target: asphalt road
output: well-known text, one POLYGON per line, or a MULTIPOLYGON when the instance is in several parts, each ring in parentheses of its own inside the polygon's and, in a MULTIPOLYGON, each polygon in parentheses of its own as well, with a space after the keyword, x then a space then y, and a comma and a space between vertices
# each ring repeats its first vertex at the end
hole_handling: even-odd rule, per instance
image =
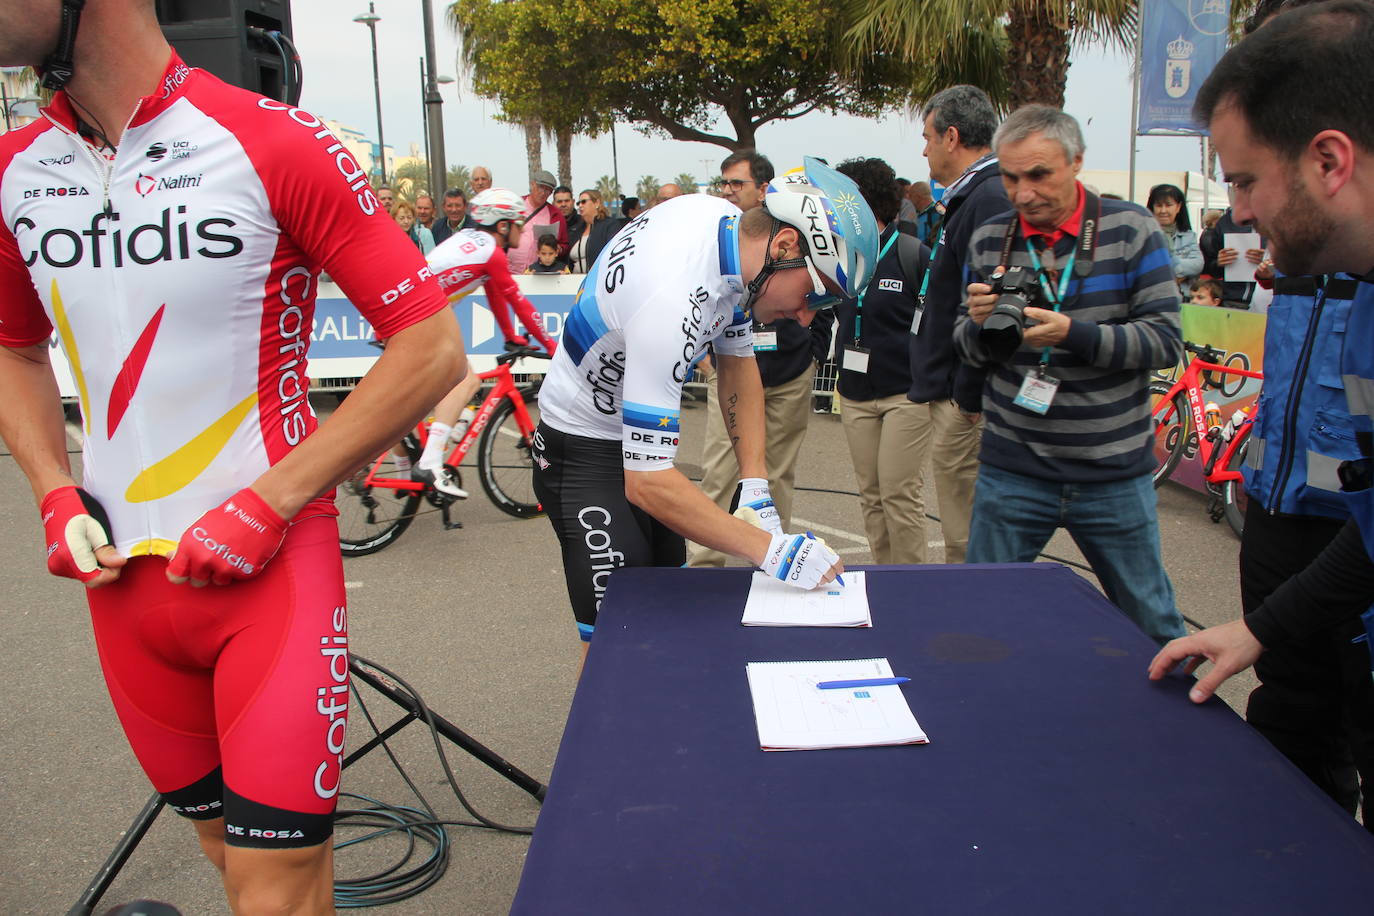
MULTIPOLYGON (((548 780, 575 685, 578 647, 552 532, 544 519, 518 520, 499 513, 481 494, 473 473, 465 479, 475 493, 456 513, 466 527, 444 532, 436 514, 421 516, 395 545, 373 556, 346 560, 353 651, 394 669, 418 688, 433 709, 540 781, 548 780)), ((46 575, 38 519, 28 487, 11 458, 2 458, 0 473, 0 568, 11 570, 0 600, 0 659, 6 685, 0 728, 0 913, 49 915, 68 911, 151 792, 126 746, 101 681, 81 587, 46 575)), ((1238 616, 1237 542, 1229 529, 1208 520, 1203 496, 1166 484, 1159 501, 1165 560, 1185 616, 1209 626, 1238 616)), ((506 913, 517 886, 529 838, 485 829, 452 828, 452 863, 441 881, 418 897, 388 907, 389 915, 506 913)), ((849 565, 868 563, 849 458, 838 416, 814 415, 799 470, 794 525, 821 532, 849 565)), ((158 819, 106 896, 104 906, 145 896, 174 903, 189 915, 227 913, 217 875, 197 851, 189 827, 167 813, 158 819)), ((506 824, 532 826, 538 802, 462 753, 449 754, 464 793, 485 816, 506 824)), ((413 725, 390 743, 401 763, 444 818, 467 819, 443 779, 429 735, 413 725)), ((346 790, 397 804, 415 804, 407 788, 380 750, 347 771, 346 790)), ((395 860, 399 840, 354 846, 339 855, 340 877, 365 875, 395 860)), ((703 408, 698 403, 684 412, 681 467, 697 477, 703 408)), ((1233 679, 1221 693, 1234 709, 1254 684, 1248 676, 1233 679)), ((1081 555, 1062 533, 1046 553, 1081 564, 1081 555)), ((364 699, 378 720, 391 721, 390 706, 364 688, 364 699)), ((371 734, 355 705, 349 740, 355 747, 371 734)), ((939 545, 939 526, 929 523, 930 540, 939 545)))

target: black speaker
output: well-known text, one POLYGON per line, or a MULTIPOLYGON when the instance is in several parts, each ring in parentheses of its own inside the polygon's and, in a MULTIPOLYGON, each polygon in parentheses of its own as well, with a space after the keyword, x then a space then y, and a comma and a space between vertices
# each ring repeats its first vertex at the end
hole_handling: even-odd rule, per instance
POLYGON ((205 69, 227 82, 278 100, 294 102, 290 97, 295 82, 298 95, 298 82, 293 73, 290 10, 289 0, 156 0, 156 10, 164 35, 188 65, 205 69), (276 40, 270 33, 280 33, 286 41, 276 40))

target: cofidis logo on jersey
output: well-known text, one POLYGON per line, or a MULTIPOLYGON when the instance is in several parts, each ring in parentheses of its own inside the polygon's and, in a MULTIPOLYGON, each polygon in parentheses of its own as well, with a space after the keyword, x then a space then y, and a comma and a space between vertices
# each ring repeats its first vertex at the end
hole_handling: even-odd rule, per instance
POLYGON ((96 212, 92 217, 89 226, 83 229, 58 227, 39 234, 37 224, 26 216, 16 220, 12 228, 27 267, 40 261, 53 268, 124 266, 126 262, 145 265, 161 261, 188 260, 194 257, 217 259, 234 257, 244 250, 243 240, 230 232, 237 224, 231 219, 214 218, 197 221, 189 217, 186 205, 163 209, 155 220, 139 225, 124 225, 117 213, 96 212))
POLYGON ((282 112, 293 122, 311 131, 314 139, 321 144, 325 154, 331 156, 340 175, 354 193, 357 204, 364 214, 371 215, 379 209, 380 203, 370 187, 368 177, 356 160, 343 145, 321 121, 309 112, 280 103, 268 98, 258 100, 258 107, 267 111, 282 112))

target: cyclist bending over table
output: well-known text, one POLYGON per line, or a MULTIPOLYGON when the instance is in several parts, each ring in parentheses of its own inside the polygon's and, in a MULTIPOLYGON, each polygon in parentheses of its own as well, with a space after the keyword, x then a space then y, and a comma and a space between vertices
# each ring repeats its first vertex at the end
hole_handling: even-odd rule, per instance
POLYGON ((668 201, 632 221, 607 245, 583 281, 540 394, 541 421, 534 440, 534 486, 560 541, 568 590, 582 641, 590 641, 609 574, 624 566, 680 566, 685 560, 684 537, 743 559, 791 585, 807 589, 833 580, 843 570, 837 554, 807 534, 784 534, 765 472, 763 390, 753 355, 751 322, 790 318, 809 325, 815 309, 832 307, 840 296, 856 296, 865 288, 877 259, 877 226, 852 180, 810 157, 770 186, 762 207, 743 214, 731 203, 705 195, 687 195, 668 201), (752 524, 723 511, 675 468, 682 387, 709 342, 715 347, 721 406, 741 471, 735 506, 749 507, 752 524))
MULTIPOLYGON (((484 283, 490 310, 504 336, 508 348, 528 346, 527 338, 515 334, 507 305, 513 307, 526 328, 551 355, 557 349, 533 306, 521 293, 509 271, 506 250, 519 244, 525 208, 521 197, 508 189, 491 188, 473 197, 470 214, 479 228, 460 230, 436 247, 427 257, 431 270, 451 302, 456 302, 484 283)), ((455 423, 461 418, 481 384, 481 376, 470 368, 467 375, 436 405, 426 444, 410 477, 431 484, 441 492, 462 499, 468 495, 444 469, 443 458, 455 423)), ((395 454, 399 458, 405 454, 399 447, 395 454)))

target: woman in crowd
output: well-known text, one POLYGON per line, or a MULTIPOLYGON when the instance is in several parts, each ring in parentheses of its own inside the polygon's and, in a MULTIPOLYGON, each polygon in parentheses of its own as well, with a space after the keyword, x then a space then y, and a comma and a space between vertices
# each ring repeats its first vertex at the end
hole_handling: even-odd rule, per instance
POLYGON ((867 291, 856 300, 846 300, 836 307, 840 368, 837 385, 842 407, 842 420, 857 478, 864 525, 875 564, 913 564, 927 562, 922 476, 934 435, 929 404, 916 404, 906 397, 912 383, 908 337, 929 252, 922 242, 897 230, 899 203, 894 170, 881 159, 852 159, 836 168, 856 182, 879 227, 879 260, 867 291))
POLYGON ((393 204, 392 215, 394 220, 402 229, 423 254, 427 255, 435 248, 435 242, 431 230, 419 223, 414 205, 404 200, 398 200, 393 204))
POLYGON ((1175 277, 1182 294, 1189 291, 1193 281, 1201 274, 1204 259, 1195 234, 1191 229, 1183 192, 1177 186, 1161 184, 1151 188, 1146 207, 1152 212, 1168 239, 1175 277))
POLYGON ((587 273, 604 246, 624 224, 623 220, 612 219, 599 193, 595 190, 587 189, 579 193, 575 206, 584 223, 583 231, 569 247, 569 264, 572 273, 587 273))

